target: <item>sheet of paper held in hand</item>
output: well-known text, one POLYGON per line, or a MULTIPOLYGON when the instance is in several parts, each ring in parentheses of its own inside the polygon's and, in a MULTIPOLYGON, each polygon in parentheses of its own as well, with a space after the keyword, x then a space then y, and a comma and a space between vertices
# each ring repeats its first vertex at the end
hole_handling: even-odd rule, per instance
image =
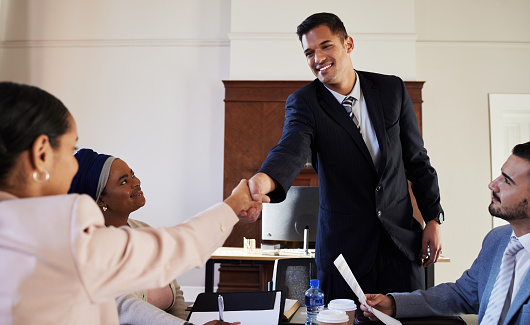
MULTIPOLYGON (((345 280, 349 285, 358 298, 360 302, 368 306, 365 295, 349 267, 342 254, 340 254, 334 262, 335 265, 345 280)), ((387 315, 376 309, 369 306, 370 310, 379 320, 388 325, 397 325, 402 323, 392 317, 387 315)))

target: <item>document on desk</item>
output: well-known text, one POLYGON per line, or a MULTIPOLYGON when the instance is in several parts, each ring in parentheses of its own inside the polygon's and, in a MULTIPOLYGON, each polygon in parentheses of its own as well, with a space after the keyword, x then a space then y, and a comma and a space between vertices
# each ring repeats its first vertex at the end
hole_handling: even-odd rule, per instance
POLYGON ((189 317, 188 321, 195 324, 203 324, 220 318, 219 309, 223 310, 222 317, 225 322, 239 322, 243 325, 265 325, 278 324, 282 316, 281 311, 282 295, 282 291, 267 291, 263 292, 242 292, 220 293, 202 293, 197 297, 189 317), (221 295, 223 296, 223 308, 220 307, 221 295))
MULTIPOLYGON (((353 274, 342 254, 340 254, 334 262, 335 265, 345 280, 349 285, 361 303, 364 303, 368 306, 366 303, 366 298, 364 293, 353 274)), ((369 307, 371 312, 377 317, 379 318, 379 320, 388 325, 398 325, 403 324, 397 320, 392 317, 385 314, 375 308, 369 307)))

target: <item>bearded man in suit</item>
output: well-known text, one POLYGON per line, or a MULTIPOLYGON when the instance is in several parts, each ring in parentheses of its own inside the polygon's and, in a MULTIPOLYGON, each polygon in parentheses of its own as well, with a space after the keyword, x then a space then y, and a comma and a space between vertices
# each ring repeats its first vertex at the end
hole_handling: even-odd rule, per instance
POLYGON ((409 291, 426 287, 423 267, 436 262, 441 251, 440 225, 443 220, 437 177, 425 149, 411 101, 403 81, 398 77, 354 70, 350 55, 354 47, 353 39, 347 33, 342 21, 335 14, 319 13, 309 17, 297 27, 297 32, 308 64, 317 79, 290 95, 286 103, 286 119, 281 140, 271 151, 259 171, 249 182, 252 194, 268 194, 273 202, 281 202, 309 156, 318 175, 320 191, 320 205, 316 247, 316 259, 320 283, 327 301, 338 298, 356 298, 332 263, 342 253, 363 289, 373 292, 409 291), (409 180, 425 223, 425 228, 413 218, 413 210, 408 189, 409 180), (341 105, 344 99, 350 102, 350 107, 341 105))
MULTIPOLYGON (((530 275, 528 271, 530 264, 530 142, 514 146, 510 156, 501 169, 502 174, 488 185, 492 195, 489 211, 491 215, 508 221, 509 225, 497 227, 490 231, 484 239, 481 251, 471 267, 454 283, 444 283, 425 291, 421 290, 410 293, 393 293, 389 295, 366 294, 368 304, 390 315, 401 318, 435 316, 447 316, 467 314, 478 314, 478 324, 484 325, 495 324, 530 324, 530 275), (513 256, 512 262, 507 256, 513 256)), ((373 320, 377 319, 364 304, 361 308, 366 316, 373 320)))

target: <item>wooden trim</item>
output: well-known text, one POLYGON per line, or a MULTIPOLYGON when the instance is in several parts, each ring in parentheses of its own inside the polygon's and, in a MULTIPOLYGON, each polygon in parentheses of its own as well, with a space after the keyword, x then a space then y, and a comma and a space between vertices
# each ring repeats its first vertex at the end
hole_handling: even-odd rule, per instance
POLYGON ((225 103, 230 102, 285 102, 289 95, 298 89, 309 83, 311 81, 247 81, 231 80, 229 81, 223 81, 225 88, 225 103))

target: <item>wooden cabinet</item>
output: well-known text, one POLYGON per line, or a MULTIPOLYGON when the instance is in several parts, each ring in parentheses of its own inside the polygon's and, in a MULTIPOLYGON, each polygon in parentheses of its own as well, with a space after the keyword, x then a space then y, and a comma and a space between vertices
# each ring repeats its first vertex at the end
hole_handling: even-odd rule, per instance
MULTIPOLYGON (((225 88, 225 132, 223 197, 227 197, 242 178, 248 179, 254 175, 266 158, 269 151, 280 140, 285 119, 285 101, 289 95, 310 81, 223 81, 225 88)), ((237 275, 238 266, 221 264, 219 291, 239 291, 266 290, 264 279, 270 278, 270 266, 242 266, 240 276, 237 275)), ((250 238, 255 238, 257 247, 261 245, 261 217, 256 223, 250 224, 238 223, 223 246, 242 247, 243 237, 250 238)), ((405 82, 407 89, 412 100, 421 131, 422 102, 421 91, 424 82, 405 82)), ((303 169, 293 185, 300 186, 318 186, 318 177, 312 169, 303 169)), ((414 217, 421 218, 416 208, 414 217)))

